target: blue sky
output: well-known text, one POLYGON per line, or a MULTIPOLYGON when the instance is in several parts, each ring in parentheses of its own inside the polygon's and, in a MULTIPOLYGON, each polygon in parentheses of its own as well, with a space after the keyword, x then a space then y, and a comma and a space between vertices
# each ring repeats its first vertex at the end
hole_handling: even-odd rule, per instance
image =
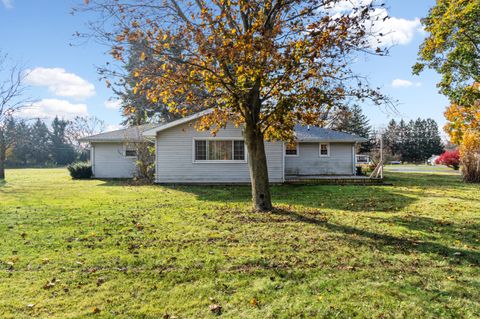
MULTIPOLYGON (((12 59, 22 62, 34 71, 29 81, 31 85, 31 95, 39 101, 36 109, 30 110, 30 116, 38 115, 47 118, 57 114, 68 119, 75 115, 94 115, 104 120, 112 129, 122 121, 120 112, 115 107, 115 103, 107 103, 114 94, 98 78, 96 67, 102 65, 111 58, 106 54, 107 48, 94 42, 78 45, 78 41, 72 35, 77 31, 86 31, 87 16, 81 14, 71 15, 71 8, 80 4, 82 0, 0 0, 0 50, 9 54, 12 59), (72 41, 77 45, 71 46, 72 41)), ((411 75, 411 67, 415 62, 419 46, 425 35, 419 24, 419 19, 426 15, 430 7, 434 5, 434 0, 386 0, 388 14, 392 17, 384 28, 392 31, 390 42, 398 44, 391 49, 389 57, 371 57, 360 60, 355 69, 368 76, 372 85, 380 86, 386 94, 399 101, 397 114, 368 105, 364 105, 364 111, 369 117, 373 125, 380 127, 393 118, 413 119, 418 117, 435 119, 442 127, 444 123, 443 113, 448 101, 438 93, 435 85, 440 77, 429 70, 418 77, 411 75)))

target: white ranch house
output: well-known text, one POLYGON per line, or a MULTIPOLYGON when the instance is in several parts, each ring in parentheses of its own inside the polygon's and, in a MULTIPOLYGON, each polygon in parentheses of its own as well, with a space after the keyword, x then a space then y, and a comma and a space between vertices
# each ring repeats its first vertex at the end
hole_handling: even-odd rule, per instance
MULTIPOLYGON (((155 183, 216 184, 242 184, 250 182, 247 154, 241 127, 236 127, 230 123, 213 137, 210 133, 197 131, 194 127, 195 121, 206 114, 209 110, 162 125, 147 125, 98 134, 81 139, 81 141, 90 143, 91 162, 95 178, 130 178, 134 176, 136 155, 134 143, 149 139, 155 143, 155 170, 155 183)), ((297 178, 317 178, 323 176, 354 176, 356 172, 356 161, 355 144, 368 141, 361 137, 350 134, 317 127, 308 127, 297 125, 295 129, 295 144, 288 144, 282 141, 265 142, 269 178, 271 183, 280 183, 297 178)))

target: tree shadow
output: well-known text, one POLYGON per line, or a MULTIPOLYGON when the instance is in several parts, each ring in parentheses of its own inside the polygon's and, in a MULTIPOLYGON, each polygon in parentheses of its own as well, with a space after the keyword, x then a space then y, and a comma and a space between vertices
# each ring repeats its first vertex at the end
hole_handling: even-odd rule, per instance
POLYGON ((461 242, 477 248, 480 247, 479 234, 480 224, 478 223, 460 224, 456 222, 448 220, 438 219, 422 216, 406 215, 408 216, 394 216, 387 218, 377 218, 373 217, 372 219, 379 223, 389 224, 393 223, 413 231, 423 232, 426 236, 435 237, 439 236, 443 239, 450 242, 461 242))
MULTIPOLYGON (((412 204, 416 199, 412 196, 406 196, 389 187, 376 186, 312 185, 278 185, 271 188, 272 198, 275 206, 299 206, 311 208, 334 209, 355 212, 375 211, 376 212, 396 212, 412 204)), ((251 204, 251 188, 248 186, 196 186, 174 185, 164 185, 158 187, 166 187, 172 190, 193 194, 199 201, 214 202, 219 204, 226 203, 242 205, 241 204, 251 204)))
MULTIPOLYGON (((427 254, 435 254, 446 259, 451 263, 456 264, 460 262, 466 262, 473 265, 480 265, 480 253, 476 251, 453 248, 431 241, 416 240, 398 237, 393 235, 379 233, 351 226, 332 223, 327 220, 322 218, 318 218, 303 214, 293 211, 281 209, 276 209, 273 214, 289 218, 294 221, 315 225, 349 237, 341 237, 345 240, 362 245, 368 245, 372 246, 376 249, 383 251, 392 248, 396 251, 407 253, 415 252, 427 254)), ((476 224, 471 227, 477 229, 480 225, 476 224)), ((415 227, 423 229, 421 224, 415 227)), ((414 226, 414 220, 410 225, 414 226)))

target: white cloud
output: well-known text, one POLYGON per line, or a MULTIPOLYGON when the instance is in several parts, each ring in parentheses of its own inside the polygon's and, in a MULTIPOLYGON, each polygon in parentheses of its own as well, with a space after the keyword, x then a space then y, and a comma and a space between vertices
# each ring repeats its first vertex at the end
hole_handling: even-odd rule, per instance
MULTIPOLYGON (((377 7, 371 11, 371 20, 365 23, 366 30, 373 35, 370 41, 373 48, 374 47, 390 47, 394 45, 404 45, 408 44, 412 41, 416 34, 424 32, 419 18, 407 19, 395 17, 391 17, 387 9, 383 7, 377 7)), ((332 7, 327 10, 332 16, 338 16, 346 14, 350 14, 355 15, 353 8, 367 6, 373 3, 374 5, 378 4, 378 1, 372 0, 344 0, 333 4, 332 7)))
POLYGON ((397 45, 404 45, 408 44, 412 41, 416 34, 421 33, 423 29, 419 18, 415 18, 411 20, 400 18, 392 17, 382 20, 388 16, 388 10, 381 8, 383 9, 377 9, 375 14, 378 18, 378 21, 375 21, 372 28, 373 33, 377 35, 383 34, 383 36, 379 38, 379 46, 386 47, 397 45))
POLYGON ((70 97, 80 100, 85 99, 94 95, 95 95, 95 88, 93 84, 73 73, 67 73, 65 69, 61 68, 48 68, 38 67, 27 72, 29 72, 26 79, 27 83, 36 86, 47 86, 50 91, 57 96, 70 97))
POLYGON ((47 119, 53 119, 56 115, 60 118, 67 119, 72 119, 76 116, 84 116, 88 115, 87 105, 83 104, 74 104, 69 102, 69 101, 57 99, 43 99, 39 101, 32 103, 32 105, 28 107, 24 108, 19 112, 19 116, 30 119, 36 118, 47 119))
POLYGON ((122 100, 120 99, 109 99, 104 102, 104 106, 109 109, 111 109, 118 110, 120 107, 122 103, 122 100))
POLYGON ((336 13, 348 12, 351 11, 356 7, 370 5, 375 0, 341 0, 343 1, 336 2, 332 2, 330 6, 326 8, 331 12, 336 13))
POLYGON ((2 3, 5 8, 9 9, 13 8, 13 5, 12 0, 1 0, 2 3))
POLYGON ((391 84, 392 87, 397 88, 406 88, 414 86, 417 87, 421 86, 421 83, 419 82, 413 82, 408 80, 400 79, 394 79, 391 84))

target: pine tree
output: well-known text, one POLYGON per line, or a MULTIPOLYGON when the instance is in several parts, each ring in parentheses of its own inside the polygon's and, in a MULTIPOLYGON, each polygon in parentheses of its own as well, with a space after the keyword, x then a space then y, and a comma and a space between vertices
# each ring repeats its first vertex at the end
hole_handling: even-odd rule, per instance
POLYGON ((436 122, 432 119, 427 119, 426 121, 426 125, 428 138, 426 155, 428 159, 431 155, 439 155, 443 153, 445 149, 440 136, 438 126, 436 122))
POLYGON ((179 115, 169 112, 166 105, 160 101, 154 103, 143 93, 137 92, 135 88, 139 79, 135 76, 137 69, 146 67, 152 60, 152 56, 151 49, 147 48, 145 43, 141 41, 131 42, 129 46, 129 53, 127 62, 124 66, 125 71, 125 75, 121 77, 117 86, 112 88, 121 102, 121 107, 125 119, 123 124, 128 125, 141 125, 146 123, 167 122, 171 121, 180 117, 179 115))
POLYGON ((58 165, 64 165, 72 163, 76 158, 76 153, 72 145, 67 143, 66 132, 66 128, 69 122, 64 120, 61 120, 57 117, 55 117, 51 124, 52 128, 51 139, 51 154, 53 162, 58 165))
POLYGON ((47 127, 45 123, 38 118, 31 128, 31 140, 35 142, 31 146, 31 152, 32 164, 37 165, 44 165, 50 161, 51 155, 50 132, 47 127))
POLYGON ((373 142, 371 139, 372 128, 366 115, 364 115, 360 106, 355 104, 351 107, 347 109, 341 109, 337 111, 335 116, 331 124, 331 128, 338 131, 354 134, 368 139, 369 141, 360 145, 360 152, 363 153, 369 152, 373 146, 373 142))

